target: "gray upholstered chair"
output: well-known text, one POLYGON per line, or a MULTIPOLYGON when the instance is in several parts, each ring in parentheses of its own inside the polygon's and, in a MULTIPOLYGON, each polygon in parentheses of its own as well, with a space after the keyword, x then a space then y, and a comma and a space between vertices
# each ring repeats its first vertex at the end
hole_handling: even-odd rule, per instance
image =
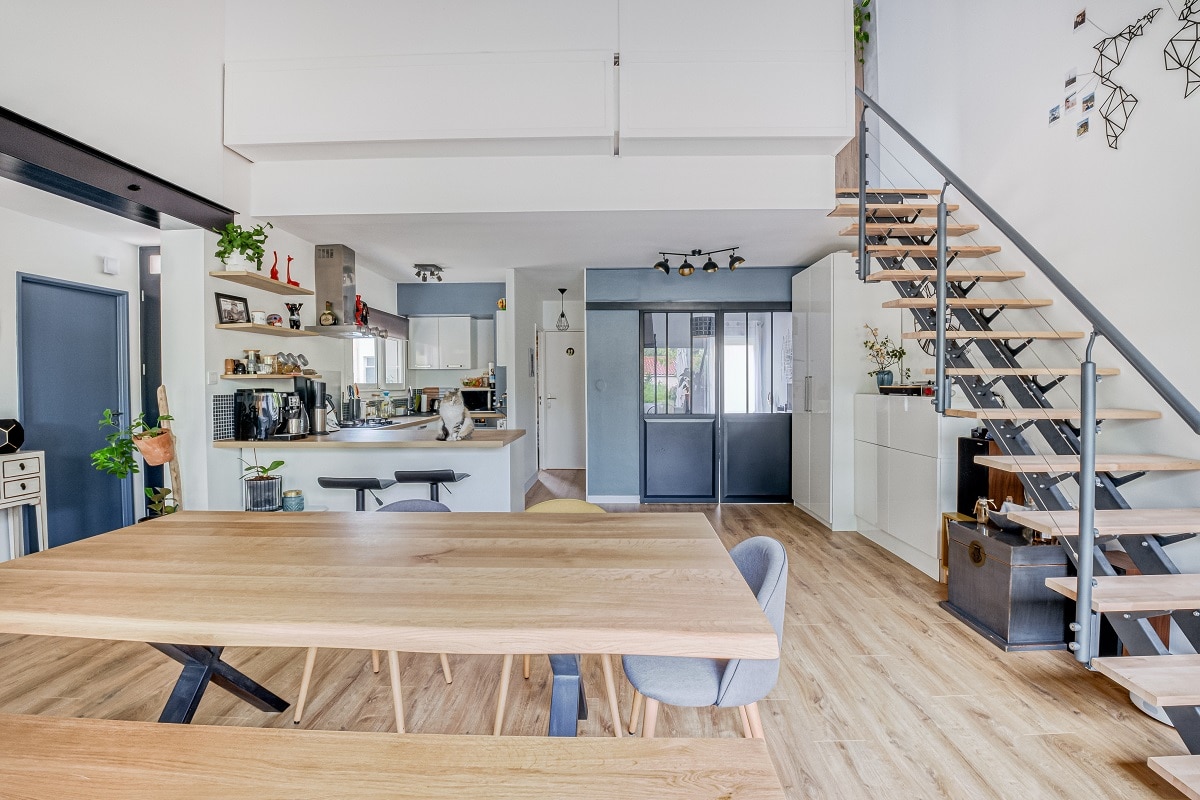
MULTIPOLYGON (((642 736, 654 737, 659 703, 695 707, 739 707, 746 737, 764 738, 757 702, 770 692, 778 678, 779 660, 737 659, 727 661, 700 658, 626 655, 623 659, 624 672, 636 691, 629 726, 630 733, 634 733, 643 696, 646 702, 642 736)), ((787 580, 787 553, 779 542, 769 537, 752 537, 730 550, 731 557, 757 598, 773 627, 781 645, 787 580)))
MULTIPOLYGON (((387 657, 398 732, 404 733, 405 729, 399 673, 398 652, 389 651, 387 657)), ((383 506, 376 512, 450 512, 450 508, 437 501, 422 499, 409 499, 399 501, 383 506)), ((309 689, 318 648, 308 648, 299 694, 295 707, 294 722, 299 723, 302 717, 309 689)), ((444 678, 447 685, 453 681, 447 656, 443 652, 440 657, 444 678)), ((373 672, 378 673, 380 669, 379 651, 372 650, 371 655, 373 672)))

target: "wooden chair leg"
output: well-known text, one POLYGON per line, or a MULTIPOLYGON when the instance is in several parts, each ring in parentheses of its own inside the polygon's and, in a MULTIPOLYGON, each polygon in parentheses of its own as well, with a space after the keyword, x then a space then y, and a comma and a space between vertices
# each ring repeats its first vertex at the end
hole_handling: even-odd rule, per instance
POLYGON ((301 721, 309 689, 317 652, 317 648, 308 648, 306 655, 305 661, 299 693, 295 708, 294 719, 294 723, 298 725, 301 721))
POLYGON ((745 738, 753 738, 753 734, 748 715, 746 710, 746 706, 738 706, 739 711, 743 726, 743 730, 745 738))
POLYGON ((379 651, 373 649, 371 652, 372 672, 376 674, 380 672, 380 660, 379 651))
POLYGON ((618 702, 611 656, 607 654, 601 654, 602 672, 611 713, 614 736, 618 738, 622 737, 622 726, 618 702))
POLYGON ((498 737, 501 733, 509 685, 509 679, 513 661, 513 654, 505 654, 503 658, 502 672, 497 702, 497 707, 493 735, 498 737))
POLYGON ((452 676, 450 667, 447 656, 445 653, 440 654, 441 665, 445 681, 448 685, 452 683, 452 676))
POLYGON ((759 710, 756 702, 746 706, 746 710, 750 725, 751 730, 754 738, 761 739, 765 739, 759 710))
POLYGON ((634 692, 631 714, 627 730, 632 736, 636 731, 639 717, 642 707, 643 695, 635 689, 634 692))
POLYGON ((643 738, 654 738, 656 730, 656 722, 660 704, 658 700, 646 696, 645 701, 645 708, 642 735, 643 738))
POLYGON ((523 657, 523 678, 527 680, 530 678, 531 660, 531 655, 526 653, 523 657))
POLYGON ((387 651, 387 658, 390 678, 398 733, 405 733, 405 726, 400 679, 400 671, 397 651, 387 651))

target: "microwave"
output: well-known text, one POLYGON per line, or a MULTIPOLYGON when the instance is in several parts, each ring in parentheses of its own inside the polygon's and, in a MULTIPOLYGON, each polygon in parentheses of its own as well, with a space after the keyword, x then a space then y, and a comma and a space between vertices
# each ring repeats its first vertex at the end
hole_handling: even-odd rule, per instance
POLYGON ((494 394, 494 390, 490 388, 483 388, 463 387, 461 391, 465 408, 468 412, 485 411, 489 411, 493 410, 494 404, 493 400, 494 394))

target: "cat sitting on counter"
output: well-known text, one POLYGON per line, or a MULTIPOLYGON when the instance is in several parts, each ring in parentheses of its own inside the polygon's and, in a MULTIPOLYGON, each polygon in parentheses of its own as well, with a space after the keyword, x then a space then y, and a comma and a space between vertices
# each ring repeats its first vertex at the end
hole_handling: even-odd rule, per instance
POLYGON ((441 420, 441 431, 437 437, 438 441, 457 441, 469 438, 474 431, 474 422, 467 412, 461 393, 459 389, 451 389, 442 397, 439 407, 439 412, 441 420))

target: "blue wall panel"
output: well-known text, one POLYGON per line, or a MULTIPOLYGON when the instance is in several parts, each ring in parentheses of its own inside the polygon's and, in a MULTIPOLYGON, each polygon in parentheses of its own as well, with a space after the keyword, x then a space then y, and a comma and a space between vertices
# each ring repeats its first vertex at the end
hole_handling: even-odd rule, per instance
POLYGON ((505 296, 505 283, 403 283, 397 285, 397 315, 402 316, 460 316, 467 315, 479 318, 492 318, 497 310, 497 301, 505 296))

